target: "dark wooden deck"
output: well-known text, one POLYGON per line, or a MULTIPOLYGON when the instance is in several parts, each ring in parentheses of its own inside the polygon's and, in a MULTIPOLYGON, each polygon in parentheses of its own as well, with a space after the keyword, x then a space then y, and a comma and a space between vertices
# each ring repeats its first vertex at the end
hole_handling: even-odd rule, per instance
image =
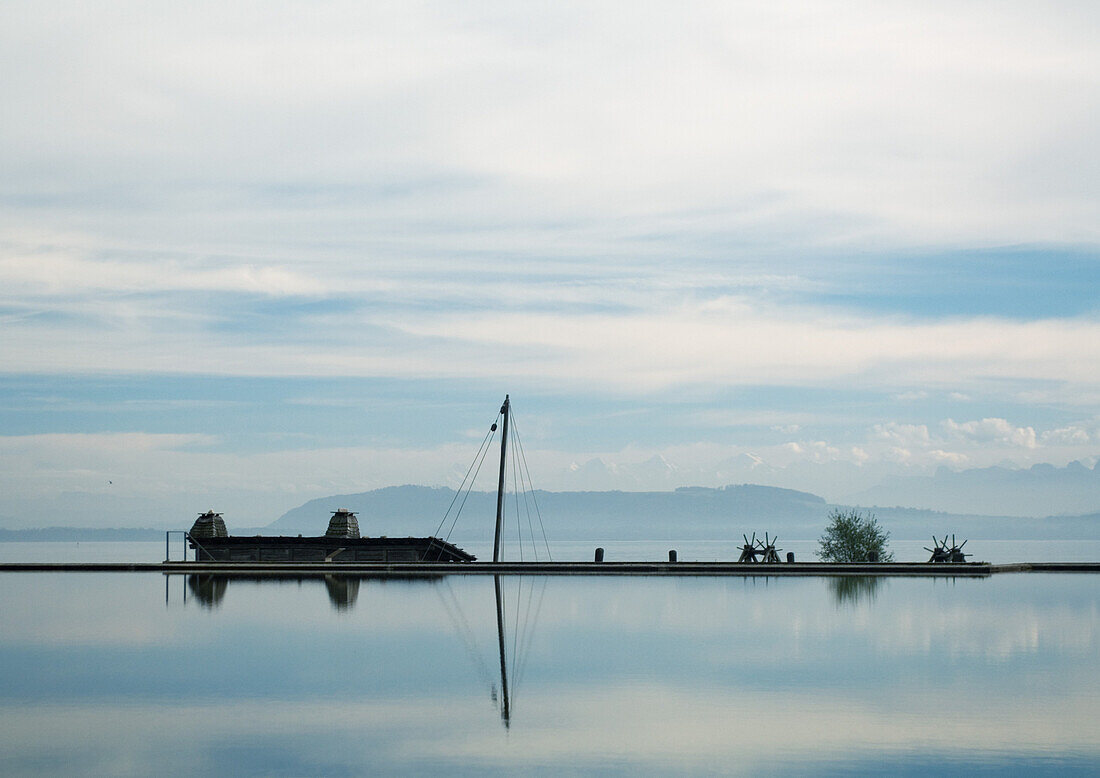
POLYGON ((911 563, 848 564, 808 562, 770 564, 723 562, 560 562, 350 563, 330 562, 177 562, 140 563, 0 563, 0 572, 135 572, 181 574, 199 573, 250 576, 279 575, 365 575, 385 577, 472 575, 540 575, 625 576, 781 576, 984 577, 1000 573, 1042 572, 1051 573, 1100 573, 1100 562, 1052 562, 997 565, 986 563, 945 564, 911 563))

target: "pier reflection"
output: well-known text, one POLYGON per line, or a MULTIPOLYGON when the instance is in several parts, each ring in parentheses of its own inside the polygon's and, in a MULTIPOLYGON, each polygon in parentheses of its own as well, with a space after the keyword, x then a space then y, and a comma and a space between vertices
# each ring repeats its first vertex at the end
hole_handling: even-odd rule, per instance
MULTIPOLYGON (((280 583, 296 583, 300 585, 322 585, 327 592, 331 607, 337 611, 349 611, 356 606, 362 581, 372 581, 382 584, 395 579, 382 576, 337 574, 322 575, 265 574, 256 576, 217 574, 188 574, 186 578, 186 592, 203 607, 215 609, 221 606, 231 583, 235 585, 256 585, 280 583)), ((440 579, 436 576, 405 576, 401 581, 437 584, 440 579)), ((184 602, 188 599, 185 593, 184 602)))
MULTIPOLYGON (((447 576, 402 576, 400 583, 424 583, 435 589, 455 633, 465 646, 475 670, 487 687, 489 699, 498 707, 501 721, 505 728, 510 727, 515 686, 522 679, 523 659, 532 641, 548 578, 521 576, 493 576, 493 604, 495 608, 497 670, 490 671, 478 638, 447 576)), ((349 574, 310 575, 268 574, 255 576, 218 574, 187 574, 182 603, 197 602, 199 607, 213 611, 222 607, 230 586, 286 584, 291 583, 313 587, 323 584, 333 611, 348 613, 357 607, 361 589, 394 583, 393 577, 349 574)), ((166 596, 169 589, 170 574, 166 579, 166 596)))

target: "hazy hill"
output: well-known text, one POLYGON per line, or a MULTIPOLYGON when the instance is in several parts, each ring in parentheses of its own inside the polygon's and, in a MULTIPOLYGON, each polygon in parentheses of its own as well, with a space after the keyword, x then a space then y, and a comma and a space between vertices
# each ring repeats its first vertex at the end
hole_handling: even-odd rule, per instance
MULTIPOLYGON (((743 484, 717 489, 687 487, 664 492, 534 492, 548 535, 560 539, 619 538, 705 538, 720 537, 772 523, 792 528, 818 527, 828 510, 824 499, 801 491, 743 484)), ((359 512, 361 531, 375 535, 424 535, 434 533, 455 494, 450 488, 403 486, 313 500, 284 514, 265 530, 282 534, 307 534, 324 532, 330 512, 342 506, 359 512)), ((496 493, 472 492, 468 498, 455 531, 455 537, 483 540, 493 537, 496 493)), ((507 510, 515 512, 514 499, 507 510)))
POLYGON ((1020 516, 1080 515, 1100 511, 1100 466, 1090 468, 1079 462, 1071 462, 1064 469, 1048 464, 1038 464, 1028 469, 1016 470, 999 466, 959 471, 941 468, 932 476, 897 476, 888 478, 873 488, 850 495, 845 501, 855 504, 890 504, 970 514, 1020 516))
MULTIPOLYGON (((832 507, 823 498, 804 492, 766 486, 742 485, 715 489, 692 487, 662 492, 534 492, 550 540, 620 539, 677 540, 737 538, 742 532, 770 531, 788 538, 812 539, 820 536, 832 507)), ((332 510, 344 507, 358 512, 363 534, 397 536, 434 534, 455 493, 449 488, 402 486, 312 500, 288 512, 263 530, 265 534, 321 534, 332 510)), ((924 539, 935 533, 953 532, 968 537, 1015 539, 1100 539, 1100 514, 1035 518, 950 513, 917 508, 876 506, 871 509, 895 539, 924 539)), ((452 538, 466 540, 492 540, 496 493, 474 492, 469 497, 452 538)), ((447 535, 448 525, 440 533, 447 535)))
MULTIPOLYGON (((737 539, 742 532, 769 531, 790 539, 814 539, 821 534, 832 506, 813 494, 752 484, 715 489, 696 487, 650 492, 535 492, 549 540, 700 540, 737 539)), ((316 535, 324 532, 331 511, 343 506, 358 512, 364 535, 433 535, 455 494, 451 489, 414 486, 402 486, 312 500, 292 510, 265 528, 249 528, 227 516, 230 533, 239 535, 258 534, 316 535)), ((930 535, 952 532, 964 537, 991 539, 1100 539, 1100 513, 1038 518, 960 514, 916 508, 871 506, 860 509, 873 512, 894 539, 930 539, 930 535)), ((163 530, 155 529, 50 527, 43 529, 0 529, 0 541, 163 540, 163 530)), ((452 538, 467 541, 491 541, 495 511, 495 493, 475 492, 470 495, 452 538)), ((515 511, 514 501, 509 501, 509 514, 515 511)), ((439 532, 447 535, 449 524, 439 532)))

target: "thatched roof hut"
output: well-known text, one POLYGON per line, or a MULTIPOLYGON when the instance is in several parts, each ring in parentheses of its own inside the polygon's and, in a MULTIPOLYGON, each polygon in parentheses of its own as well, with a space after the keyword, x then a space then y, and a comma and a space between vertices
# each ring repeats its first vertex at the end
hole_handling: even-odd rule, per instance
POLYGON ((358 522, 355 513, 343 508, 333 511, 333 515, 330 521, 325 536, 331 538, 361 538, 358 522))
POLYGON ((229 537, 222 515, 211 510, 199 516, 194 523, 190 531, 190 535, 195 538, 229 537))

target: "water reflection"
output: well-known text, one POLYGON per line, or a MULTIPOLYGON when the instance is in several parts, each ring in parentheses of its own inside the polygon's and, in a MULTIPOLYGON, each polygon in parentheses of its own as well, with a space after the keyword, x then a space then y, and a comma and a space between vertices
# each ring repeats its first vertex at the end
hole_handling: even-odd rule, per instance
POLYGON ((887 580, 879 576, 837 576, 829 579, 829 584, 834 600, 838 606, 848 605, 853 606, 865 601, 869 603, 875 601, 877 590, 887 580))
POLYGON ((355 577, 267 579, 173 576, 170 607, 164 607, 159 576, 82 574, 0 576, 0 774, 354 774, 679 773, 909 773, 968 774, 1001 770, 1095 773, 1099 765, 1100 590, 1095 576, 1027 575, 971 579, 896 578, 869 590, 862 584, 837 588, 832 578, 528 578, 463 576, 417 581, 355 577))
POLYGON ((352 576, 325 575, 324 581, 330 601, 334 609, 338 611, 349 610, 355 605, 359 592, 360 579, 352 576))
MULTIPOLYGON (((478 641, 462 606, 455 594, 448 577, 430 576, 409 576, 400 578, 401 584, 413 581, 429 583, 446 594, 441 594, 440 599, 457 635, 464 643, 477 672, 487 681, 489 698, 499 707, 501 721, 507 729, 511 725, 512 691, 509 680, 510 673, 514 675, 522 665, 534 632, 546 587, 546 578, 540 578, 538 584, 524 576, 510 576, 503 582, 501 576, 493 576, 493 594, 496 618, 496 641, 499 676, 491 677, 477 648, 478 641)), ((287 575, 242 576, 219 574, 189 574, 182 602, 187 603, 187 593, 205 609, 217 609, 222 605, 229 585, 254 585, 276 582, 312 585, 323 583, 333 611, 348 612, 356 607, 362 581, 378 584, 394 583, 394 579, 383 576, 332 574, 323 576, 287 575)), ((166 597, 170 588, 166 580, 166 597)))
MULTIPOLYGON (((268 583, 295 583, 319 588, 322 584, 327 593, 332 608, 337 611, 348 611, 354 608, 358 599, 361 581, 372 580, 383 583, 394 579, 378 576, 335 574, 322 576, 289 574, 281 575, 246 576, 218 574, 188 574, 186 578, 186 587, 192 598, 205 608, 216 609, 222 605, 227 589, 231 583, 240 586, 247 584, 253 586, 268 583)), ((438 583, 439 578, 435 576, 408 576, 401 580, 434 583, 438 583)), ((174 576, 168 575, 166 583, 166 601, 171 588, 170 579, 174 576)))
POLYGON ((228 580, 227 576, 211 575, 195 575, 187 576, 187 588, 195 599, 205 608, 215 608, 220 605, 225 596, 228 580))

